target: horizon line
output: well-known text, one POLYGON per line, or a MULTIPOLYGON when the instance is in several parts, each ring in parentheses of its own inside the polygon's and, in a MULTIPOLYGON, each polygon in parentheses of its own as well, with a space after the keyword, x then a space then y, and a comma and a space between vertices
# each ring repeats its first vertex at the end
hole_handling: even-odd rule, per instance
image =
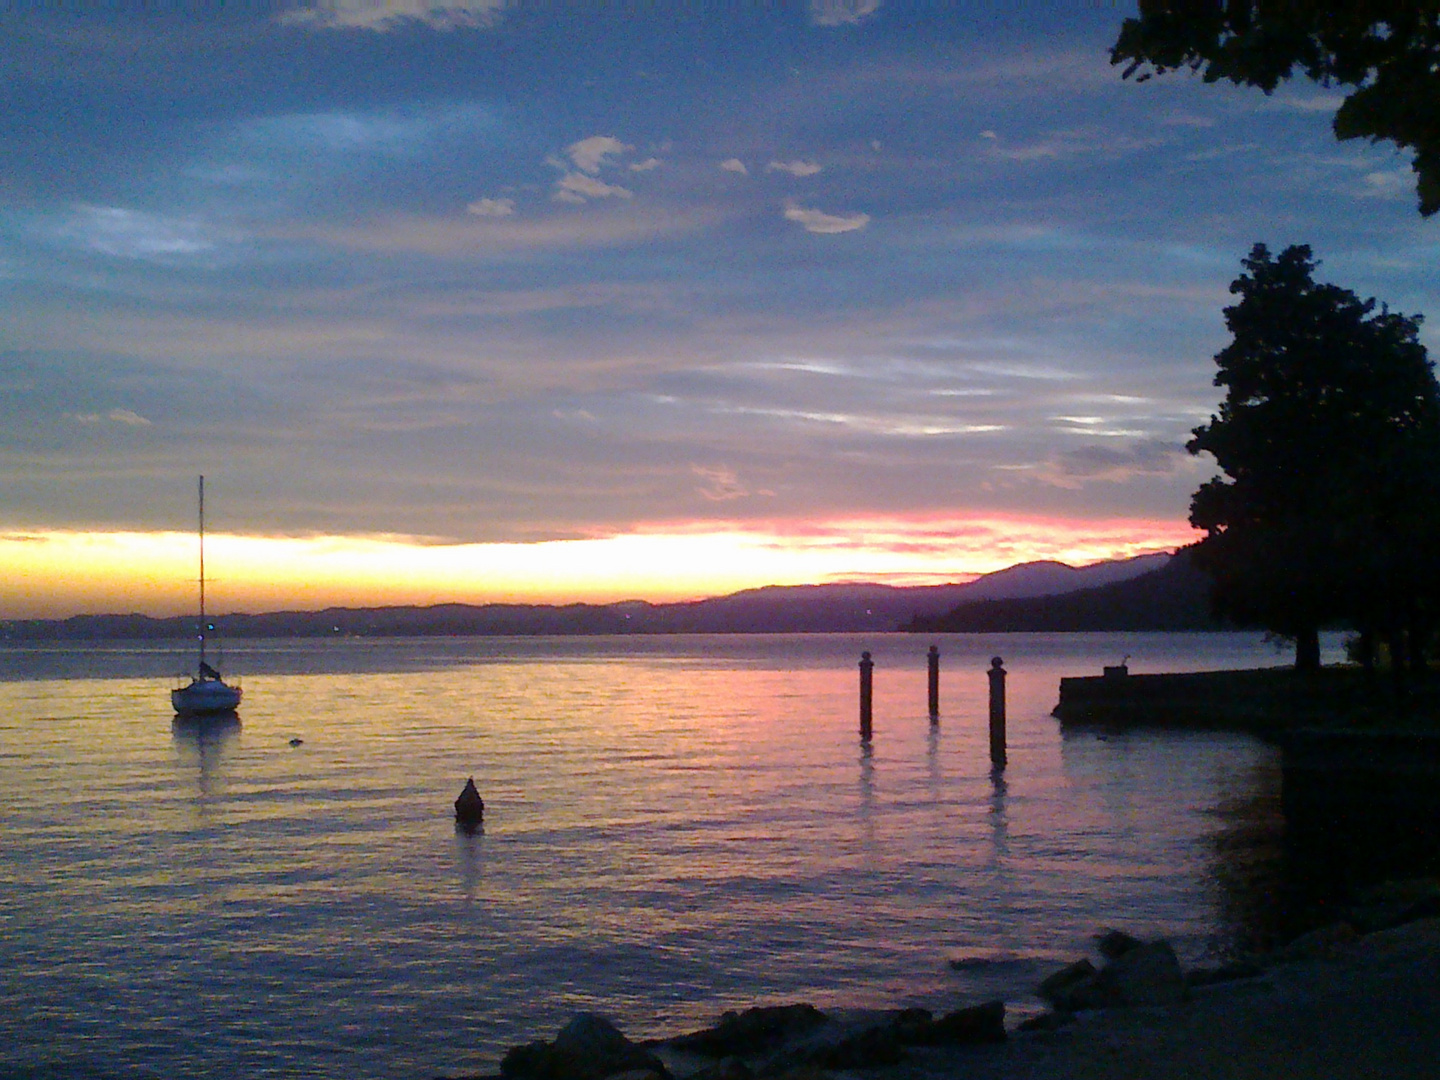
MULTIPOLYGON (((931 576, 922 574, 879 574, 869 578, 849 577, 832 581, 780 583, 746 586, 732 591, 707 594, 683 599, 653 600, 637 597, 603 601, 578 599, 570 600, 441 600, 426 602, 369 604, 329 604, 317 607, 234 610, 207 613, 207 620, 233 617, 254 618, 282 615, 317 615, 329 611, 359 612, 397 610, 432 610, 445 607, 560 609, 581 607, 599 609, 642 605, 651 609, 699 604, 770 590, 834 589, 871 587, 903 591, 964 587, 993 576, 1029 566, 1054 565, 1077 571, 1109 563, 1119 564, 1163 554, 1173 556, 1180 548, 1159 547, 1154 549, 1116 558, 1102 558, 1087 562, 1071 563, 1058 559, 1036 559, 1022 560, 993 571, 954 575, 944 580, 901 584, 876 578, 931 576)), ((36 616, 20 615, 16 616, 0 615, 0 626, 18 623, 61 623, 79 619, 146 619, 158 622, 198 618, 198 611, 153 615, 137 610, 125 611, 114 610, 101 612, 76 612, 66 615, 36 616)))

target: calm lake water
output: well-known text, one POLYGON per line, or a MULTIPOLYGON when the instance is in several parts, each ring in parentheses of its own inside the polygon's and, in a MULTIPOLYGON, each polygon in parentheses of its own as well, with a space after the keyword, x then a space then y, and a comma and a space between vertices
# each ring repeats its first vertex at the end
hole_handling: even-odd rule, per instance
POLYGON ((190 665, 182 644, 0 648, 0 1074, 9 1077, 332 1077, 407 1080, 493 1069, 510 1044, 550 1036, 578 1009, 602 1011, 635 1038, 706 1026, 724 1009, 800 999, 828 1008, 924 1005, 937 1011, 1000 995, 1023 1013, 1039 975, 1086 952, 1101 926, 1168 936, 1188 962, 1221 955, 1263 931, 1274 914, 1267 883, 1278 826, 1277 754, 1247 736, 1216 734, 1063 735, 1051 716, 1061 675, 1095 673, 1129 653, 1132 672, 1266 666, 1286 660, 1256 634, 843 636, 839 635, 239 642, 229 644, 225 670, 241 674, 247 697, 238 726, 172 726, 167 674, 190 665), (1003 777, 992 775, 987 756, 985 667, 997 653, 1008 667, 1010 756, 1003 777), (857 659, 864 648, 875 654, 875 741, 857 740, 857 659), (488 805, 484 835, 457 834, 451 802, 472 774, 488 805), (925 652, 934 641, 943 652, 942 718, 933 728, 926 715, 925 652))

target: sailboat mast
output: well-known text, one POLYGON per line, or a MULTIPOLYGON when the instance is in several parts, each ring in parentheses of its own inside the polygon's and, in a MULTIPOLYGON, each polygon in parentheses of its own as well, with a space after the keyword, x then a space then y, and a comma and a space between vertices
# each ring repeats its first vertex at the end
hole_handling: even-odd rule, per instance
POLYGON ((202 666, 205 661, 206 623, 205 608, 204 534, 204 478, 201 474, 198 485, 199 555, 199 613, 200 617, 199 638, 199 656, 202 666))

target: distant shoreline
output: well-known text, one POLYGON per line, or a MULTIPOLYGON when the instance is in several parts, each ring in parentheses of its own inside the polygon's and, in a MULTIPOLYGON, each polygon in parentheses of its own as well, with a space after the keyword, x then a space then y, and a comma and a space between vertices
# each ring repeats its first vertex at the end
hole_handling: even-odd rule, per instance
MULTIPOLYGON (((448 603, 210 615, 219 636, 231 638, 588 635, 707 633, 897 632, 912 627, 916 620, 940 618, 967 606, 995 601, 1050 599, 1092 592, 1163 571, 1173 556, 1161 553, 1076 568, 1057 562, 1024 563, 962 583, 916 586, 857 583, 763 587, 696 601, 657 603, 635 600, 603 604, 448 603)), ((161 617, 133 614, 84 614, 61 618, 0 619, 0 640, 193 639, 199 626, 197 614, 161 617)), ((1203 629, 1189 615, 1182 625, 1141 627, 1145 629, 1203 629)))
MULTIPOLYGON (((307 640, 394 640, 438 638, 639 637, 689 636, 736 636, 854 634, 923 637, 927 634, 902 627, 871 629, 839 628, 776 629, 756 628, 730 629, 519 630, 411 630, 391 632, 383 630, 277 633, 228 633, 214 635, 220 641, 307 640)), ((14 632, 0 621, 0 646, 97 642, 144 642, 194 647, 195 629, 150 633, 14 632)), ((1047 634, 1191 634, 1196 635, 1262 633, 1250 628, 1222 626, 1210 628, 1184 628, 1136 629, 1128 627, 1107 627, 1050 631, 1023 628, 979 630, 929 631, 937 636, 993 636, 1047 634)))
MULTIPOLYGON (((960 584, 913 586, 858 583, 764 587, 702 600, 660 603, 633 600, 604 604, 452 603, 210 615, 216 635, 232 639, 358 637, 808 633, 1119 632, 1219 631, 1241 629, 1210 614, 1208 581, 1183 553, 1144 556, 1080 568, 1052 562, 1022 564, 960 584)), ((198 629, 197 615, 157 617, 134 613, 71 616, 67 618, 0 620, 0 640, 193 639, 198 629)))

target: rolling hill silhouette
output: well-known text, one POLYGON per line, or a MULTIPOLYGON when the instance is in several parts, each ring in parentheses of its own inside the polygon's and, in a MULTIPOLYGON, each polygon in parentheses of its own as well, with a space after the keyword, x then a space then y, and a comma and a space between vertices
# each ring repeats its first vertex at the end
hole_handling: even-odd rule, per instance
POLYGON ((1181 549, 1161 567, 1128 579, 1058 595, 967 600, 941 616, 918 616, 905 628, 915 632, 1018 632, 1218 630, 1235 628, 1210 614, 1209 579, 1193 565, 1189 549, 1181 549))
MULTIPOLYGON (((348 636, 524 635, 683 633, 886 632, 904 628, 916 620, 934 619, 975 602, 1024 602, 1124 582, 1168 563, 1170 554, 1158 553, 1077 568, 1051 561, 1024 563, 960 584, 909 587, 867 583, 764 587, 697 601, 657 604, 634 600, 604 605, 449 604, 229 614, 214 619, 220 633, 229 638, 348 636)), ((157 617, 130 615, 84 615, 55 620, 11 620, 0 623, 0 638, 11 640, 168 639, 189 637, 194 632, 195 616, 157 617)))

